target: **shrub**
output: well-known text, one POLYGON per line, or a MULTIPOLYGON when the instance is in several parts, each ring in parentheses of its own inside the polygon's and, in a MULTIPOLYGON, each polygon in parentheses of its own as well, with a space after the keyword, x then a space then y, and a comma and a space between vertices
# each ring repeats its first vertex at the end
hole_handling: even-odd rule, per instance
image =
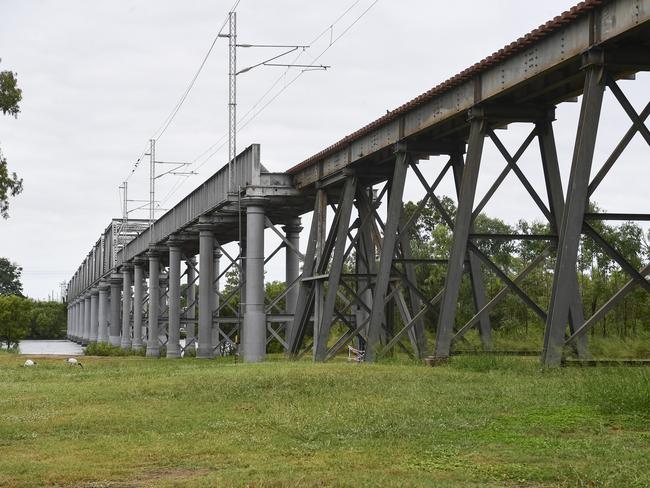
POLYGON ((146 352, 146 348, 144 346, 141 350, 137 351, 130 349, 126 349, 106 343, 90 343, 85 350, 85 355, 92 356, 116 356, 120 357, 129 356, 144 356, 146 352))

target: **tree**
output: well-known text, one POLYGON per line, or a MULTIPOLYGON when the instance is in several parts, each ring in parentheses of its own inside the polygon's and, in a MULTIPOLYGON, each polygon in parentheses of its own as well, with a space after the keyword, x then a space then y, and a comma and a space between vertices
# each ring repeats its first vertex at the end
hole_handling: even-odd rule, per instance
POLYGON ((66 321, 66 309, 63 303, 50 301, 46 302, 32 302, 32 306, 26 339, 61 339, 65 337, 67 324, 66 321))
POLYGON ((15 263, 10 262, 7 258, 0 258, 0 295, 14 295, 22 297, 23 296, 21 278, 22 268, 15 263))
POLYGON ((20 340, 24 337, 27 332, 27 324, 29 323, 31 311, 31 301, 25 298, 13 295, 9 296, 0 296, 0 344, 5 344, 9 348, 17 347, 20 340))
MULTIPOLYGON (((2 71, 0 74, 0 110, 6 115, 8 114, 16 119, 20 110, 19 103, 22 98, 22 91, 17 85, 17 74, 10 71, 2 71)), ((0 150, 0 215, 6 219, 9 217, 8 211, 9 205, 9 197, 14 197, 21 193, 23 188, 23 182, 15 172, 10 173, 6 159, 0 150)))

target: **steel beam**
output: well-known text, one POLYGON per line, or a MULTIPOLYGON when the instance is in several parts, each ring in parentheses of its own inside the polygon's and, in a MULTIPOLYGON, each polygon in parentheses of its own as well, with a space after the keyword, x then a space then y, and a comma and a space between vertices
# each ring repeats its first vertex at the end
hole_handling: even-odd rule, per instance
POLYGON ((457 304, 461 283, 469 233, 471 228, 472 211, 486 131, 484 119, 473 117, 470 122, 470 133, 465 166, 463 171, 457 213, 454 228, 454 234, 441 306, 436 337, 435 356, 439 358, 445 358, 449 356, 451 351, 451 340, 453 335, 457 304))
MULTIPOLYGON (((327 292, 324 303, 317 336, 315 335, 314 357, 315 361, 324 361, 327 353, 327 344, 335 311, 338 288, 343 268, 349 224, 356 191, 357 179, 353 176, 348 176, 340 199, 334 224, 330 230, 328 245, 331 241, 334 246, 329 276, 327 292)), ((319 263, 319 267, 325 267, 324 261, 319 263)))
MULTIPOLYGON (((554 232, 558 235, 562 228, 561 223, 564 210, 564 199, 556 147, 552 123, 550 118, 538 122, 536 125, 544 175, 551 216, 549 223, 554 232)), ((571 293, 569 324, 572 334, 584 321, 584 311, 576 272, 569 274, 571 293)), ((587 337, 583 336, 575 342, 576 351, 579 357, 584 359, 589 357, 587 337)))
MULTIPOLYGON (((297 283, 300 273, 300 258, 299 251, 300 233, 302 229, 300 218, 295 218, 291 223, 284 226, 285 237, 288 244, 285 247, 285 284, 287 288, 285 299, 285 312, 291 315, 295 314, 299 291, 297 283)), ((288 322, 285 327, 285 341, 290 341, 290 325, 288 322)))
MULTIPOLYGON (((472 251, 466 253, 469 266, 469 273, 474 307, 477 312, 485 307, 487 301, 486 296, 482 270, 480 261, 472 251)), ((488 314, 484 314, 480 317, 479 324, 479 333, 484 350, 488 351, 492 350, 492 338, 490 318, 488 314)), ((460 195, 464 165, 462 154, 458 153, 451 156, 452 167, 457 197, 460 203, 460 195)), ((517 164, 513 162, 509 167, 513 167, 517 164)), ((527 146, 525 141, 522 147, 527 146)), ((472 212, 474 219, 475 212, 472 212)))
MULTIPOLYGON (((413 255, 408 231, 405 227, 406 224, 404 212, 402 211, 401 219, 402 225, 398 228, 399 242, 399 246, 401 250, 402 258, 406 260, 402 264, 407 281, 417 286, 417 277, 414 265, 409 260, 413 259, 413 255)), ((411 322, 414 323, 409 330, 409 334, 415 355, 421 359, 428 355, 428 346, 424 326, 424 316, 413 320, 409 317, 404 319, 404 324, 411 322)), ((418 311, 423 307, 420 298, 412 287, 407 287, 408 289, 410 306, 414 313, 418 311)), ((403 317, 407 317, 408 311, 406 305, 402 299, 399 303, 399 310, 403 317)))
POLYGON ((298 290, 298 295, 294 317, 290 329, 289 354, 291 358, 297 358, 303 341, 310 314, 312 313, 314 300, 314 285, 313 281, 305 281, 305 278, 309 278, 313 276, 316 269, 317 238, 321 207, 318 195, 315 203, 305 257, 301 279, 298 290))
POLYGON ((407 172, 410 162, 410 156, 404 146, 398 144, 395 151, 395 157, 394 170, 391 182, 385 227, 378 268, 377 279, 374 289, 373 305, 371 310, 366 347, 365 360, 371 362, 375 360, 377 350, 379 350, 382 325, 386 323, 385 307, 384 301, 388 291, 391 270, 395 253, 395 249, 398 238, 397 234, 402 213, 404 186, 407 172))
POLYGON ((196 335, 196 326, 195 322, 196 316, 196 259, 192 256, 186 260, 186 275, 187 279, 186 296, 186 308, 184 313, 186 337, 185 347, 191 347, 195 349, 196 335))
POLYGON ((215 350, 215 354, 220 355, 220 354, 216 347, 220 340, 220 324, 218 320, 221 308, 220 279, 221 272, 220 271, 220 260, 223 255, 218 246, 215 246, 213 253, 213 288, 214 290, 212 318, 213 316, 212 341, 212 345, 215 350), (216 319, 216 324, 214 321, 216 319))
POLYGON ((548 367, 559 366, 561 362, 567 323, 573 298, 573 279, 569 276, 576 273, 576 262, 582 225, 587 204, 589 180, 593 158, 604 91, 602 76, 602 66, 592 65, 586 68, 585 86, 574 151, 565 207, 562 219, 557 259, 553 283, 550 308, 546 325, 542 361, 548 367))

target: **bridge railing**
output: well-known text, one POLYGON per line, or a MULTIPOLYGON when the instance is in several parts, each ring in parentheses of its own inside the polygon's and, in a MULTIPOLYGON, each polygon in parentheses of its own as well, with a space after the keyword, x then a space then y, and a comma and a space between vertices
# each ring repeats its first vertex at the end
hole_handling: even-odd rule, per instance
POLYGON ((117 253, 117 265, 124 263, 145 252, 151 246, 161 243, 172 234, 180 231, 208 212, 235 200, 239 187, 244 187, 250 185, 259 185, 261 173, 264 169, 260 162, 260 148, 259 144, 253 144, 238 155, 235 159, 233 166, 233 192, 229 192, 228 165, 224 166, 205 182, 158 219, 146 230, 125 246, 125 248, 117 253))

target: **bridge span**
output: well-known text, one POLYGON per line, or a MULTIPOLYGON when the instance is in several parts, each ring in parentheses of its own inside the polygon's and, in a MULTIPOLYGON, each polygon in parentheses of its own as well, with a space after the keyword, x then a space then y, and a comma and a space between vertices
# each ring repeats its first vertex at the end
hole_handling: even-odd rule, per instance
POLYGON ((637 132, 650 144, 650 134, 644 120, 650 115, 650 103, 638 114, 624 93, 622 80, 633 80, 638 72, 650 70, 650 0, 587 0, 460 73, 282 173, 270 173, 262 166, 259 146, 251 145, 232 162, 235 185, 228 188, 227 165, 152 224, 114 220, 81 263, 68 285, 68 337, 83 344, 102 341, 125 348, 147 348, 147 356, 157 357, 165 345, 167 358, 181 356, 180 331, 186 334, 186 351, 198 344, 197 357, 208 358, 236 347, 245 361, 262 361, 272 342, 294 359, 310 353, 317 362, 331 359, 350 345, 365 351, 365 361, 373 361, 397 347, 415 358, 447 359, 467 331, 478 328, 484 349, 492 349, 490 314, 509 293, 517 297, 546 324, 542 360, 546 366, 558 366, 569 347, 582 358, 590 357, 586 332, 637 286, 650 291, 649 265, 637 270, 590 222, 597 219, 648 220, 648 214, 587 214, 588 199, 605 178, 637 132), (474 220, 512 172, 547 220, 551 233, 543 235, 484 235, 473 232, 474 220), (417 215, 431 202, 454 233, 450 253, 440 264, 447 268, 444 287, 432 297, 424 293, 417 279, 417 267, 434 261, 415 258, 409 236, 417 215), (593 240, 599 249, 629 274, 629 282, 592 316, 585 317, 575 268, 581 235, 593 240), (605 91, 610 91, 630 118, 630 128, 596 174, 591 174, 605 91), (514 277, 503 271, 478 242, 521 239, 543 240, 549 244, 514 277), (582 97, 572 157, 558 157, 553 130, 556 105, 573 100, 582 97), (550 255, 556 256, 550 303, 536 303, 521 286, 527 275, 550 255), (503 157, 504 168, 478 203, 476 189, 486 142, 493 144, 503 157), (265 297, 264 264, 279 253, 285 254, 286 289, 274 297, 265 297), (514 123, 528 124, 531 131, 514 154, 509 153, 494 130, 514 123), (537 192, 518 161, 526 150, 536 151, 544 175, 545 193, 537 192), (406 216, 402 208, 407 173, 415 175, 426 193, 413 215, 406 216), (464 274, 468 275, 476 314, 464 324, 455 316, 464 274), (457 212, 449 216, 435 190, 448 172, 456 184, 457 212), (299 251, 300 215, 313 212, 305 253, 299 251), (482 277, 487 270, 502 281, 503 289, 488 299, 482 277), (270 232, 280 237, 282 244, 269 255, 264 254, 264 236, 270 232), (219 286, 230 269, 239 271, 240 280, 224 294, 219 286), (572 161, 567 192, 561 182, 560 161, 572 161), (239 256, 226 253, 224 244, 239 242, 239 256), (437 325, 424 320, 430 310, 437 319, 437 325), (377 210, 385 204, 385 216, 377 210))

